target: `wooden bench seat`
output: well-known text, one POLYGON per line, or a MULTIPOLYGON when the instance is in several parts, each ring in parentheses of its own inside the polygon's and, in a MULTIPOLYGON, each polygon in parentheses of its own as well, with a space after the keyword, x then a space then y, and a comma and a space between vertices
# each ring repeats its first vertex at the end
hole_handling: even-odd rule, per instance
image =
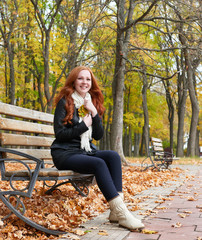
MULTIPOLYGON (((67 177, 77 174, 77 175, 80 173, 75 173, 74 171, 68 170, 58 170, 55 168, 42 168, 41 170, 40 168, 38 175, 38 180, 41 177, 56 177, 69 176, 67 177)), ((5 172, 5 177, 11 177, 13 174, 19 181, 19 177, 29 177, 30 175, 29 171, 25 170, 21 170, 17 171, 9 171, 5 172)), ((31 170, 32 174, 34 170, 31 170)))
MULTIPOLYGON (((17 207, 12 205, 9 200, 11 196, 16 198, 24 208, 23 199, 25 197, 31 198, 33 190, 34 190, 36 181, 43 181, 46 191, 45 193, 49 194, 63 184, 71 183, 74 188, 83 196, 88 195, 88 186, 92 183, 93 175, 91 174, 82 174, 69 170, 59 170, 54 167, 50 151, 50 147, 54 139, 53 122, 53 114, 50 114, 24 108, 3 103, 0 103, 0 157, 1 177, 1 181, 6 181, 10 183, 10 190, 0 190, 0 198, 9 209, 13 213, 28 224, 37 229, 50 234, 59 235, 65 233, 60 231, 48 229, 32 221, 24 216, 24 211, 22 212, 17 207), (16 181, 29 181, 26 187, 20 190, 15 188, 13 183, 16 181), (51 186, 45 182, 54 180, 54 184, 51 186)), ((8 218, 10 214, 4 218, 4 219, 8 218)))

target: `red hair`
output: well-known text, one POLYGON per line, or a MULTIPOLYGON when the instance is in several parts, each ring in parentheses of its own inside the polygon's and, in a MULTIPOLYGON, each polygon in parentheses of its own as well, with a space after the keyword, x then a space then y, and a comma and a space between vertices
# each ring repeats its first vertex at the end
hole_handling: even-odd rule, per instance
POLYGON ((92 101, 98 112, 99 116, 103 115, 105 109, 103 105, 104 101, 104 97, 100 89, 96 79, 91 69, 85 66, 78 66, 73 69, 69 74, 66 80, 65 84, 62 88, 59 93, 56 97, 55 101, 56 105, 60 100, 61 98, 65 98, 66 102, 65 106, 67 113, 66 117, 64 119, 64 124, 70 123, 72 118, 73 118, 74 108, 74 102, 72 97, 71 96, 74 91, 75 91, 74 84, 74 83, 77 78, 79 73, 83 70, 87 70, 90 72, 91 76, 92 85, 90 90, 88 91, 91 95, 92 101))

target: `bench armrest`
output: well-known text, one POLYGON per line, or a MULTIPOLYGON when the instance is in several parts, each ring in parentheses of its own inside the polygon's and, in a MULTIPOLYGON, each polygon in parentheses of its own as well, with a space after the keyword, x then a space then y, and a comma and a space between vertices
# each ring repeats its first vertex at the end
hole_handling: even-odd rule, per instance
POLYGON ((164 157, 166 157, 173 158, 175 155, 173 153, 164 151, 164 157))

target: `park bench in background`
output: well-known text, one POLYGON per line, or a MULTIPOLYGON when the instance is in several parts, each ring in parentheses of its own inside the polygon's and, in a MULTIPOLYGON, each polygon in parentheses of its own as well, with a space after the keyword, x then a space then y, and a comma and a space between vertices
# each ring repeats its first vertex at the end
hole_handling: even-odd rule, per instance
POLYGON ((6 181, 10 184, 9 189, 0 189, 0 198, 9 209, 12 212, 3 219, 4 220, 7 218, 13 213, 25 222, 35 228, 46 233, 56 235, 65 233, 60 231, 47 229, 47 228, 34 222, 30 219, 24 216, 26 208, 22 201, 26 197, 32 198, 32 193, 35 188, 36 181, 43 181, 47 194, 49 194, 63 184, 71 183, 76 190, 83 196, 88 195, 88 187, 91 182, 92 184, 93 174, 81 174, 68 170, 57 170, 53 164, 50 152, 50 145, 54 139, 53 122, 53 115, 41 112, 19 107, 3 103, 0 103, 0 157, 1 177, 1 181, 6 181), (15 185, 20 181, 24 181, 20 188, 15 185), (49 182, 46 181, 53 181, 54 183, 51 187, 49 182), (15 199, 15 205, 12 204, 13 198, 15 199))
POLYGON ((155 170, 169 169, 169 167, 173 162, 173 160, 179 160, 175 156, 169 149, 165 150, 164 149, 162 144, 162 140, 157 138, 151 137, 150 142, 151 143, 149 151, 149 156, 144 159, 141 164, 142 169, 143 171, 149 169, 147 168, 157 169, 155 170))

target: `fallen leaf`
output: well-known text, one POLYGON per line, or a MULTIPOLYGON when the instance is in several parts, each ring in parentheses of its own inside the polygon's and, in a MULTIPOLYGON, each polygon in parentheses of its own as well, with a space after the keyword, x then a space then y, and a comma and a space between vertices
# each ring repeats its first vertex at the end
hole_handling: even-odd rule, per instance
POLYGON ((142 233, 147 234, 155 234, 159 232, 157 231, 147 229, 144 229, 143 228, 142 233))
POLYGON ((108 235, 107 231, 103 230, 99 230, 98 235, 107 236, 108 236, 108 235))
POLYGON ((74 231, 74 233, 80 236, 82 236, 86 234, 86 232, 82 230, 77 229, 77 230, 74 231))
POLYGON ((160 200, 156 200, 155 203, 162 203, 164 202, 160 200))
POLYGON ((188 215, 186 214, 181 213, 183 214, 178 214, 178 216, 182 217, 180 218, 184 218, 188 215))
POLYGON ((98 229, 98 227, 90 227, 90 229, 94 230, 98 229))
POLYGON ((182 211, 187 214, 191 214, 193 212, 189 211, 185 210, 186 211, 182 211))
POLYGON ((189 201, 196 201, 197 199, 192 196, 190 196, 186 199, 189 201))
POLYGON ((177 224, 170 225, 175 228, 179 228, 183 225, 179 222, 175 223, 177 224))
POLYGON ((0 227, 3 227, 4 225, 4 223, 1 219, 0 221, 0 227))
POLYGON ((22 239, 23 238, 23 234, 22 231, 18 230, 19 231, 14 232, 14 237, 19 238, 17 239, 22 239))
POLYGON ((167 209, 167 207, 157 206, 156 209, 161 210, 167 209))

